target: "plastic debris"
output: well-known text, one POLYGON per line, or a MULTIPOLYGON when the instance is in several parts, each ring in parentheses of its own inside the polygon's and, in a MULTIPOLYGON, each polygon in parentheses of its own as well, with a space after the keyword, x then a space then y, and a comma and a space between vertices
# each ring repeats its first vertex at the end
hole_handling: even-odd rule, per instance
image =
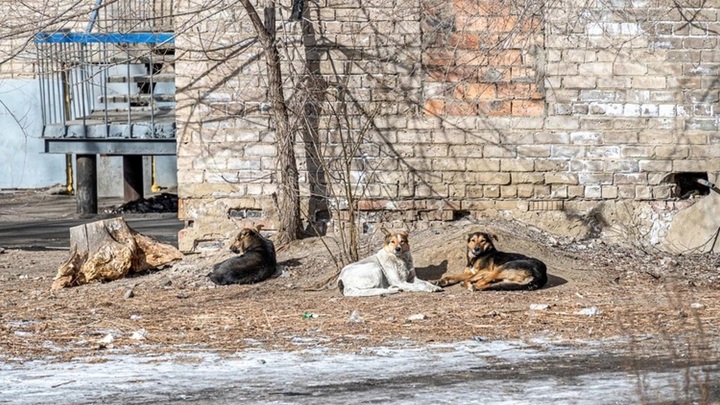
POLYGON ((592 316, 596 316, 602 314, 602 311, 596 307, 592 307, 584 308, 577 312, 575 313, 578 315, 592 316))
POLYGON ((145 329, 141 329, 134 332, 133 333, 130 338, 134 340, 145 340, 147 337, 147 332, 145 329))
POLYGON ((359 311, 357 310, 353 310, 350 315, 348 319, 348 322, 355 323, 363 323, 364 321, 360 315, 359 311))

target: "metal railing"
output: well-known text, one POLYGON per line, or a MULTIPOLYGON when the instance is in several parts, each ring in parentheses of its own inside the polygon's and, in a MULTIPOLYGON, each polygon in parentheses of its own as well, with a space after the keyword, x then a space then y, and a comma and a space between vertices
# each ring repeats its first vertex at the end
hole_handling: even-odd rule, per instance
POLYGON ((88 25, 87 32, 95 31, 104 32, 119 32, 123 33, 136 32, 173 32, 173 0, 97 0, 88 25))
POLYGON ((140 119, 153 125, 158 117, 167 115, 167 111, 174 107, 174 37, 171 26, 172 20, 169 1, 132 0, 103 2, 98 0, 85 32, 63 31, 37 34, 35 40, 44 132, 44 136, 56 137, 65 136, 65 132, 48 132, 48 127, 79 125, 81 129, 94 124, 106 125, 123 121, 128 127, 140 119))

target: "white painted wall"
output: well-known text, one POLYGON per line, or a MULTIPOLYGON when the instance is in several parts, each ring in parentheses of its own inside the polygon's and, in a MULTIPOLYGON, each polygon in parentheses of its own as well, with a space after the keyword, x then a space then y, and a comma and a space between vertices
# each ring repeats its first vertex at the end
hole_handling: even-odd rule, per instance
MULTIPOLYGON (((39 87, 35 80, 0 80, 0 189, 17 188, 41 188, 66 183, 65 155, 43 153, 42 128, 39 87)), ((103 197, 123 196, 122 169, 122 158, 117 156, 98 156, 98 196, 103 197)), ((157 184, 164 187, 175 187, 177 183, 176 156, 158 156, 156 160, 157 184)), ((146 194, 150 192, 150 188, 152 184, 150 158, 144 158, 145 173, 144 178, 146 194)))
POLYGON ((0 80, 0 188, 40 188, 59 183, 65 183, 65 155, 55 155, 43 154, 43 142, 41 138, 42 128, 39 89, 36 80, 0 80))

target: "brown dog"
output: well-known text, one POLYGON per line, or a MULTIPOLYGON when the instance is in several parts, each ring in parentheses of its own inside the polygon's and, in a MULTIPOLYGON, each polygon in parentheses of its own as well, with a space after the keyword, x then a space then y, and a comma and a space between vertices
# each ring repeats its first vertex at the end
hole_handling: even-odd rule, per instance
POLYGON ((239 233, 229 249, 241 255, 232 257, 222 262, 215 264, 213 270, 208 276, 216 284, 224 285, 231 284, 247 284, 256 283, 268 279, 276 273, 277 264, 274 244, 260 234, 259 229, 244 228, 239 233))
POLYGON ((480 232, 475 232, 468 235, 467 240, 467 265, 463 274, 446 276, 434 281, 435 284, 444 287, 462 282, 463 286, 471 291, 476 290, 532 290, 542 288, 547 282, 546 266, 542 261, 521 254, 501 252, 495 248, 492 239, 498 240, 496 236, 480 232))

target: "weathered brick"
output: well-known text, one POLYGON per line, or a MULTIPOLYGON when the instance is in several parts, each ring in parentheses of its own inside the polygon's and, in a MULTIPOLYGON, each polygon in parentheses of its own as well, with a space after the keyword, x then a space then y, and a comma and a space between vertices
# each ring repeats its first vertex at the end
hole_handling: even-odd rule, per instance
POLYGON ((528 157, 537 157, 535 158, 549 157, 551 152, 551 147, 548 145, 517 145, 517 154, 519 158, 528 157))
POLYGON ((516 186, 517 192, 517 197, 522 198, 529 198, 533 197, 534 193, 534 186, 531 184, 519 184, 516 186))
POLYGON ((613 180, 613 173, 578 173, 578 183, 583 185, 587 185, 612 184, 613 180))
POLYGON ((579 128, 579 119, 574 117, 558 116, 549 116, 546 121, 546 128, 553 130, 574 130, 579 128))
POLYGON ((518 190, 517 186, 513 185, 510 185, 506 186, 501 186, 500 191, 500 196, 503 198, 514 198, 518 196, 518 190))
POLYGON ((647 173, 618 173, 614 175, 614 184, 619 185, 624 185, 647 184, 647 173))
POLYGON ((551 185, 550 188, 550 197, 553 198, 558 198, 563 199, 568 198, 568 186, 566 185, 551 185))
POLYGON ((542 173, 512 172, 511 175, 512 184, 544 184, 544 176, 542 173))
POLYGON ((533 196, 536 198, 547 198, 551 196, 551 190, 550 186, 540 185, 536 185, 534 186, 533 187, 533 196))
POLYGON ((627 172, 639 172, 639 166, 638 162, 633 160, 613 159, 607 159, 604 170, 614 172, 618 172, 622 173, 627 172))
POLYGON ((499 198, 500 196, 500 186, 496 185, 485 185, 487 186, 483 186, 483 196, 486 198, 499 198))
POLYGON ((677 145, 669 146, 662 145, 664 146, 657 146, 654 148, 654 152, 653 156, 657 159, 678 159, 687 158, 689 155, 689 147, 685 145, 677 145))
POLYGON ((615 186, 605 185, 601 187, 601 197, 604 199, 614 199, 618 198, 618 187, 615 186))
POLYGON ((501 116, 510 115, 511 111, 511 105, 510 101, 484 101, 478 102, 478 111, 480 115, 495 116, 501 116))
POLYGON ((585 198, 592 199, 600 199, 602 196, 602 191, 601 186, 593 185, 587 185, 589 186, 585 186, 585 198))
POLYGON ((540 116, 544 115, 545 111, 545 102, 542 100, 513 100, 511 103, 511 114, 514 116, 540 116))
POLYGON ((514 159, 501 159, 500 164, 500 170, 507 172, 530 172, 534 170, 534 160, 514 159))
POLYGON ((483 147, 483 157, 493 158, 514 157, 516 156, 516 146, 512 145, 507 145, 503 146, 497 145, 487 145, 483 147))
POLYGON ((545 173, 545 183, 554 185, 555 184, 559 184, 574 185, 578 184, 578 178, 577 174, 573 173, 545 173))
POLYGON ((635 186, 635 198, 639 200, 649 200, 653 198, 652 193, 652 187, 648 186, 635 186))
POLYGON ((534 144, 570 144, 570 138, 569 133, 560 131, 548 131, 546 132, 539 132, 534 134, 534 144))
POLYGON ((461 159, 432 159, 432 169, 436 171, 463 171, 466 169, 465 160, 461 159))
POLYGON ((466 159, 466 168, 468 171, 479 172, 495 172, 500 171, 500 159, 475 158, 476 159, 466 159))
POLYGON ((274 145, 266 144, 257 144, 253 145, 249 145, 244 148, 245 156, 251 157, 256 156, 277 156, 277 151, 274 145))
POLYGON ((572 186, 567 186, 567 198, 573 199, 577 198, 581 198, 584 197, 585 193, 585 187, 580 185, 570 185, 572 186))
POLYGON ((476 180, 478 184, 489 185, 489 184, 496 185, 509 185, 511 182, 511 177, 509 173, 495 172, 480 172, 476 174, 476 180))
POLYGON ((430 99, 425 102, 425 106, 424 108, 425 114, 433 116, 440 116, 444 114, 445 110, 445 101, 440 99, 430 99))

